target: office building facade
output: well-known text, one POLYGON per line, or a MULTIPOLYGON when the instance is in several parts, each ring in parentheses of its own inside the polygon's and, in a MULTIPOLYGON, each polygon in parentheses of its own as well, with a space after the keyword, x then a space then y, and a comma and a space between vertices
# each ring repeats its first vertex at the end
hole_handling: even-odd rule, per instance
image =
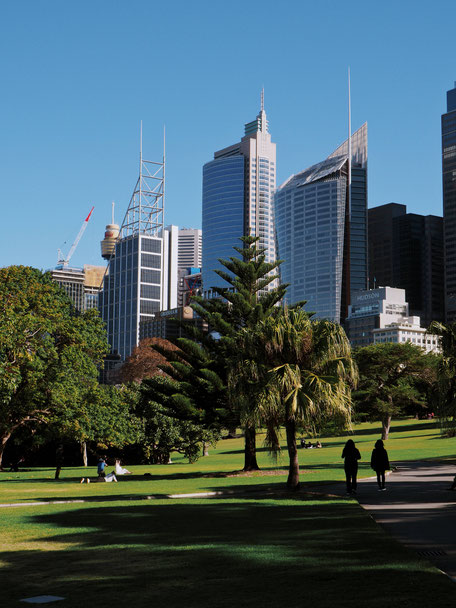
MULTIPOLYGON (((251 235, 259 237, 259 247, 266 249, 266 261, 273 262, 276 258, 276 247, 274 229, 274 202, 273 197, 276 186, 276 145, 272 142, 262 100, 260 112, 255 120, 245 125, 245 134, 241 141, 216 152, 213 160, 203 166, 202 273, 203 289, 207 291, 214 287, 228 287, 227 283, 213 271, 222 268, 218 258, 227 259, 237 254, 232 250, 234 246, 240 247, 239 237, 251 235)), ((276 286, 274 281, 268 288, 276 286)))
POLYGON ((193 229, 181 228, 178 233, 178 269, 189 268, 202 268, 202 229, 193 229))
POLYGON ((443 203, 445 262, 445 317, 447 322, 456 322, 456 316, 456 82, 455 87, 447 92, 447 111, 441 117, 442 151, 442 171, 443 203))
POLYGON ((105 267, 89 265, 84 265, 83 269, 67 267, 57 268, 50 271, 53 280, 59 284, 66 292, 69 297, 72 301, 76 309, 82 312, 98 307, 98 299, 105 271, 105 267))
POLYGON ((387 284, 393 287, 405 289, 411 315, 420 317, 423 326, 428 327, 432 320, 444 321, 444 276, 443 247, 443 218, 435 216, 425 216, 405 212, 407 206, 391 203, 370 209, 368 213, 369 255, 369 285, 373 287, 387 284))
POLYGON ((345 326, 351 345, 355 348, 384 342, 399 343, 412 342, 427 352, 440 352, 439 337, 427 333, 426 328, 421 326, 420 316, 410 315, 409 310, 409 304, 406 300, 406 293, 404 289, 388 287, 380 287, 375 289, 359 291, 352 294, 352 300, 345 326))
POLYGON ((173 292, 168 277, 170 266, 176 267, 175 295, 177 301, 177 227, 171 227, 165 231, 163 223, 164 207, 164 162, 145 161, 140 153, 140 172, 121 227, 117 235, 113 237, 109 236, 109 251, 102 247, 102 254, 109 257, 108 266, 99 300, 99 307, 107 329, 107 334, 113 360, 124 360, 139 343, 139 330, 141 322, 150 319, 167 304, 173 292), (169 261, 170 252, 174 252, 174 265, 169 261))
POLYGON ((351 154, 349 163, 349 148, 348 140, 325 160, 291 177, 279 187, 275 199, 275 216, 277 235, 278 257, 284 261, 280 268, 281 281, 290 284, 285 301, 290 304, 307 299, 306 309, 315 313, 315 318, 323 318, 343 323, 347 315, 351 291, 365 288, 367 284, 367 122, 351 138, 351 154), (351 168, 351 187, 349 176, 351 168))

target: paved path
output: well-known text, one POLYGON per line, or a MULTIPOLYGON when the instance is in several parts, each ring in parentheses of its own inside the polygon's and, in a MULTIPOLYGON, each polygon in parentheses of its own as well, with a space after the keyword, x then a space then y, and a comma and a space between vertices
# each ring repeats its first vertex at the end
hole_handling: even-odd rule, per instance
POLYGON ((456 581, 456 491, 448 491, 456 472, 454 466, 429 461, 399 464, 396 471, 387 477, 386 484, 387 490, 379 493, 376 479, 359 480, 357 497, 360 503, 385 530, 398 540, 430 561, 456 581))

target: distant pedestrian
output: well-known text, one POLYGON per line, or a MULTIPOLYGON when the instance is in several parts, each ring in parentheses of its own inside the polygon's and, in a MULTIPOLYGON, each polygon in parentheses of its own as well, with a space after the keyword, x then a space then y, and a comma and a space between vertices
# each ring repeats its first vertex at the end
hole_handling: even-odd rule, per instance
POLYGON ((385 485, 385 471, 391 469, 390 465, 387 452, 385 448, 382 440, 377 440, 374 448, 372 452, 371 461, 371 467, 377 474, 377 480, 380 492, 386 490, 385 485))
POLYGON ((341 456, 344 460, 344 467, 346 479, 347 494, 356 494, 357 484, 358 461, 361 457, 359 450, 357 449, 353 440, 349 439, 346 443, 341 456))

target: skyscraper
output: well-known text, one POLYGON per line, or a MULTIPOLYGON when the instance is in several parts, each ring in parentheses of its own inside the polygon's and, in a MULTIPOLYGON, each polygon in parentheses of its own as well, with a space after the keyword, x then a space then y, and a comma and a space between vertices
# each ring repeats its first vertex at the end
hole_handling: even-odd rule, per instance
POLYGON ((275 215, 277 232, 278 256, 284 261, 280 269, 282 282, 290 284, 286 297, 288 304, 303 300, 308 300, 307 310, 315 312, 317 318, 324 318, 339 322, 346 320, 351 291, 367 288, 367 122, 351 136, 350 146, 347 140, 325 160, 291 177, 280 186, 276 194, 275 215), (349 178, 351 168, 351 187, 349 178), (351 154, 349 163, 349 149, 351 154))
POLYGON ((446 322, 456 322, 456 82, 455 87, 447 92, 447 112, 442 115, 441 123, 442 127, 442 166, 443 200, 445 263, 445 292, 446 322))
POLYGON ((262 94, 260 112, 255 120, 245 125, 245 133, 241 141, 216 152, 213 160, 203 166, 203 210, 202 229, 203 233, 202 272, 203 290, 210 290, 213 286, 226 287, 227 283, 213 271, 222 268, 217 259, 221 258, 226 259, 234 255, 233 246, 239 246, 239 237, 251 235, 260 237, 259 247, 266 249, 266 261, 275 261, 276 251, 274 232, 274 212, 273 197, 276 185, 276 145, 271 142, 262 94))
MULTIPOLYGON (((163 308, 163 301, 168 298, 169 292, 162 275, 169 265, 164 255, 169 248, 169 239, 173 236, 172 231, 166 236, 163 229, 164 197, 164 162, 156 162, 143 160, 141 152, 140 163, 140 173, 118 236, 109 254, 108 271, 104 279, 103 290, 100 294, 99 305, 103 320, 106 322, 108 339, 113 354, 117 354, 123 359, 129 356, 132 350, 139 343, 139 330, 140 322, 154 317, 154 314, 163 308)), ((173 235, 177 244, 177 228, 173 235)))
POLYGON ((444 296, 443 233, 443 221, 441 217, 429 215, 425 216, 406 212, 406 206, 394 203, 388 203, 368 210, 369 258, 369 287, 386 286, 405 289, 411 316, 420 316, 423 327, 428 327, 432 320, 444 321, 444 296))
POLYGON ((178 233, 178 269, 194 267, 195 268, 201 268, 202 264, 202 231, 199 229, 193 229, 181 228, 178 233))

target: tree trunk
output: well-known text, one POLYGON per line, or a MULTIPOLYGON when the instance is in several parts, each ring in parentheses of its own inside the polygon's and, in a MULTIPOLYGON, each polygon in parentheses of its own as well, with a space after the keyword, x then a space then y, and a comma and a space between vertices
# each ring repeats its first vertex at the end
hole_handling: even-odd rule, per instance
POLYGON ((296 424, 294 419, 288 419, 286 423, 286 431, 287 445, 289 457, 289 473, 287 481, 287 487, 290 489, 295 490, 299 489, 299 470, 298 453, 296 441, 296 424))
POLYGON ((0 470, 3 470, 3 455, 6 447, 6 443, 7 443, 12 434, 12 431, 8 431, 0 437, 0 470))
POLYGON ((250 471, 259 470, 256 457, 256 432, 255 427, 246 426, 245 431, 245 452, 244 471, 250 471))
POLYGON ((208 444, 205 442, 203 442, 203 457, 208 456, 209 456, 208 444))
POLYGON ((82 442, 81 445, 81 450, 83 462, 83 466, 86 467, 88 466, 87 444, 86 442, 82 442))
POLYGON ((391 421, 392 419, 391 415, 386 415, 382 420, 382 440, 387 440, 388 438, 391 425, 391 421))

